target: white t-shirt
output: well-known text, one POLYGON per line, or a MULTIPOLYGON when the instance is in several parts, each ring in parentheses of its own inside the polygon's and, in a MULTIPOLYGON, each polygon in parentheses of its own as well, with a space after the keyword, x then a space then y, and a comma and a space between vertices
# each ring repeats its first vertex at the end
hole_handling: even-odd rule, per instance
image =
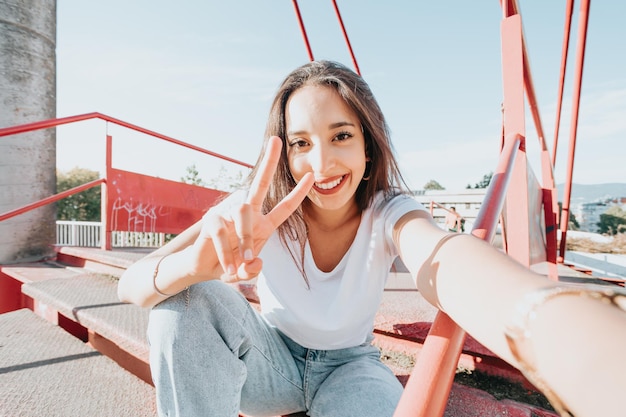
MULTIPOLYGON (((364 343, 373 330, 374 318, 381 301, 385 284, 392 264, 398 253, 392 238, 394 224, 409 211, 426 209, 410 196, 398 195, 385 203, 382 193, 377 193, 371 206, 362 213, 361 221, 354 242, 333 272, 321 272, 315 265, 308 242, 305 247, 304 266, 310 285, 308 290, 304 279, 291 255, 283 245, 276 232, 271 236, 259 255, 264 262, 263 270, 257 281, 257 289, 263 315, 267 321, 299 344, 308 348, 329 350, 355 346, 364 343)), ((292 250, 297 260, 301 258, 299 244, 295 241, 292 250)))

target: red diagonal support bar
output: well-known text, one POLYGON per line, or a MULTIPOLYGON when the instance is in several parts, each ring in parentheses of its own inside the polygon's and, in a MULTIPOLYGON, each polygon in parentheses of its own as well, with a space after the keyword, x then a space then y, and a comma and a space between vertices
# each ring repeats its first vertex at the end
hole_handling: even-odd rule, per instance
POLYGON ((579 18, 576 63, 574 79, 572 113, 570 129, 570 141, 569 145, 567 173, 564 189, 560 227, 561 233, 561 237, 559 255, 560 260, 564 259, 566 248, 566 239, 570 209, 571 192, 573 180, 574 157, 575 155, 578 121, 585 51, 588 20, 590 4, 590 0, 583 0, 581 4, 579 18))
POLYGON ((563 98, 564 83, 565 79, 568 53, 569 41, 571 29, 571 24, 574 2, 573 0, 567 0, 563 42, 562 47, 562 52, 559 85, 557 98, 557 103, 555 127, 553 143, 552 165, 555 166, 557 153, 559 132, 560 124, 561 110, 563 98))
POLYGON ((339 10, 337 5, 336 0, 332 0, 335 11, 342 30, 343 35, 347 45, 353 64, 355 68, 355 72, 361 76, 360 70, 353 51, 350 41, 348 36, 339 10))
POLYGON ((306 48, 308 53, 309 59, 310 61, 314 61, 314 58, 310 45, 306 31, 301 15, 297 0, 292 0, 293 5, 294 7, 301 31, 305 45, 306 48))

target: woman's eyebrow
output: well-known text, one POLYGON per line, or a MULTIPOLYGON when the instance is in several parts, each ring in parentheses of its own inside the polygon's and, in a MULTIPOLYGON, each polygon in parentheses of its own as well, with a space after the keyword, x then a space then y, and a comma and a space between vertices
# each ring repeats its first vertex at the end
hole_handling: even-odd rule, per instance
POLYGON ((334 129, 340 127, 346 126, 350 126, 355 127, 355 124, 351 122, 345 121, 341 121, 343 122, 339 122, 333 123, 329 125, 329 129, 334 129))
MULTIPOLYGON (((334 129, 345 126, 348 126, 355 127, 355 124, 351 122, 345 121, 341 121, 339 122, 335 122, 330 124, 328 127, 329 130, 334 129)), ((308 133, 308 131, 304 130, 300 130, 296 131, 287 131, 287 136, 295 136, 304 135, 308 133)))

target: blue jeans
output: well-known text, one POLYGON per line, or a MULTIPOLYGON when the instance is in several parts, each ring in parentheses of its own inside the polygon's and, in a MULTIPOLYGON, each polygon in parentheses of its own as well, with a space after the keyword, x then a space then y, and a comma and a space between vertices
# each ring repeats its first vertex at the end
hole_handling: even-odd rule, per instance
POLYGON ((195 285, 154 307, 150 315, 148 334, 151 347, 150 360, 153 379, 156 387, 158 408, 160 416, 212 416, 219 417, 238 416, 239 412, 255 416, 275 416, 304 411, 311 417, 352 416, 391 417, 400 398, 403 388, 391 371, 380 360, 379 350, 368 341, 360 346, 335 350, 316 350, 302 347, 266 323, 242 295, 221 281, 209 281, 195 285))

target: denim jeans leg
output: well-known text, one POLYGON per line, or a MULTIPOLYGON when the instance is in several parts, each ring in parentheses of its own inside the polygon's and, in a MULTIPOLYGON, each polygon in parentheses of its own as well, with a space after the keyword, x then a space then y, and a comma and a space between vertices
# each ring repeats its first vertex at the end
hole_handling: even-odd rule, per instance
POLYGON ((321 368, 330 367, 330 372, 320 383, 311 401, 309 415, 313 417, 392 417, 403 391, 403 387, 391 370, 381 362, 379 349, 371 345, 365 344, 359 347, 344 349, 340 351, 329 351, 316 363, 311 364, 312 374, 315 368, 321 368), (345 359, 345 363, 340 362, 345 359))
POLYGON ((209 281, 195 285, 155 306, 150 315, 148 334, 151 347, 150 356, 152 374, 157 391, 157 403, 160 416, 237 416, 240 410, 247 414, 268 416, 304 410, 304 403, 300 373, 288 349, 274 328, 268 325, 241 295, 227 285, 219 281, 209 281))

